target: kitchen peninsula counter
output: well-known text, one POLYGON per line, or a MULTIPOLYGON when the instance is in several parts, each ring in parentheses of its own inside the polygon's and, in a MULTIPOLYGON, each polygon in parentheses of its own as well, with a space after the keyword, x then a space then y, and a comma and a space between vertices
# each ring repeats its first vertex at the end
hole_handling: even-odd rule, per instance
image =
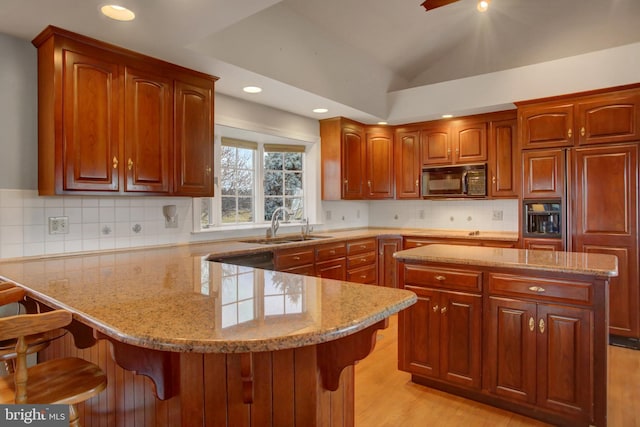
POLYGON ((0 276, 27 289, 28 298, 44 310, 62 308, 73 312, 72 333, 55 342, 41 354, 44 359, 63 356, 79 356, 99 364, 109 375, 109 389, 82 407, 84 426, 112 424, 115 418, 129 419, 132 425, 325 425, 327 419, 334 419, 333 425, 353 425, 353 364, 372 350, 377 330, 387 326, 387 317, 415 303, 415 296, 412 292, 231 265, 207 261, 208 254, 216 253, 216 243, 32 259, 0 263, 0 276), (150 377, 149 381, 133 372, 150 377))
POLYGON ((417 293, 418 302, 399 314, 399 368, 412 374, 412 381, 516 412, 559 426, 607 426, 607 392, 608 296, 609 278, 618 275, 617 257, 611 255, 436 244, 396 252, 394 256, 399 262, 401 288, 417 293))

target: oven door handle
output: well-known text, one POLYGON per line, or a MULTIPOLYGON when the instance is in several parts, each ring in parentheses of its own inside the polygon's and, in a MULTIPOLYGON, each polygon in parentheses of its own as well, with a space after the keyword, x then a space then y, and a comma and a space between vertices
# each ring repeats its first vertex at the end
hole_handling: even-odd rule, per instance
POLYGON ((462 174, 461 180, 462 186, 462 194, 467 195, 468 193, 468 171, 464 171, 462 174))

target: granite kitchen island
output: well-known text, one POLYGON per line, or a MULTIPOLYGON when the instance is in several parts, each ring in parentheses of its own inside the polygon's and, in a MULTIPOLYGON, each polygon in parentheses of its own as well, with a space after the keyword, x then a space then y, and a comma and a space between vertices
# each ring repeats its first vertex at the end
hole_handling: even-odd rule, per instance
POLYGON ((60 308, 72 311, 74 320, 66 336, 54 342, 39 355, 44 359, 73 355, 98 363, 108 375, 108 389, 79 408, 83 425, 188 426, 258 426, 313 425, 350 426, 354 424, 354 363, 367 356, 373 347, 377 330, 386 327, 388 317, 413 304, 417 298, 413 292, 211 262, 207 260, 208 248, 183 246, 25 260, 0 264, 0 277, 27 289, 31 308, 45 310, 60 308))
POLYGON ((417 293, 418 303, 399 313, 399 368, 410 373, 415 382, 513 411, 556 425, 573 426, 607 426, 608 280, 617 274, 617 258, 611 255, 446 245, 430 245, 397 252, 393 256, 400 261, 400 282, 403 288, 417 293))

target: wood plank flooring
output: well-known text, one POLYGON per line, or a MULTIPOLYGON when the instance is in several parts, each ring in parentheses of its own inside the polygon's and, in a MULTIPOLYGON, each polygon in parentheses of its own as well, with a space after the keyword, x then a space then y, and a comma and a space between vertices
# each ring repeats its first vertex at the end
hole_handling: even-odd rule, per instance
MULTIPOLYGON (((391 316, 389 328, 378 332, 378 340, 373 353, 356 365, 355 386, 355 415, 357 427, 405 427, 420 426, 457 427, 506 426, 510 427, 531 426, 541 427, 549 425, 539 421, 513 413, 412 383, 409 374, 397 370, 397 316, 391 316)), ((640 427, 640 410, 636 402, 640 402, 640 351, 609 346, 609 372, 608 427, 640 427)))

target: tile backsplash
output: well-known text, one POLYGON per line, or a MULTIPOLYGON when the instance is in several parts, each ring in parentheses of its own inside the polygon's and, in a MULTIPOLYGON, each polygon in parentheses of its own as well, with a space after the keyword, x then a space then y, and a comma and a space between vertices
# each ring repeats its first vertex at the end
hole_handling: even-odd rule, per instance
MULTIPOLYGON (((40 197, 35 190, 0 189, 0 259, 113 249, 184 243, 198 241, 231 238, 238 236, 262 235, 266 226, 258 230, 231 230, 192 234, 192 199, 179 197, 106 197, 72 196, 40 197), (67 234, 49 234, 48 218, 66 216, 69 224, 67 234), (178 216, 178 228, 166 228, 162 208, 166 205, 176 205, 178 216)), ((372 226, 377 227, 399 227, 507 231, 518 231, 518 204, 515 200, 433 201, 416 200, 406 201, 327 201, 320 203, 316 231, 372 226), (503 220, 493 219, 498 213, 503 220)))

